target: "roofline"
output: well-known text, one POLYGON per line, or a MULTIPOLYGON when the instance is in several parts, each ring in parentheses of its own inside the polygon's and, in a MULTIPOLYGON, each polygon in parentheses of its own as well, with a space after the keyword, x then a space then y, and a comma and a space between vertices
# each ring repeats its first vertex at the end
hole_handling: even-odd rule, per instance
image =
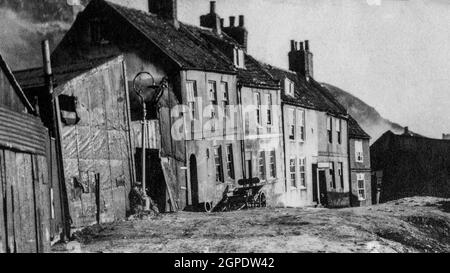
POLYGON ((325 113, 329 115, 335 116, 336 117, 340 117, 345 119, 348 120, 348 115, 338 114, 327 111, 322 110, 308 106, 305 106, 297 104, 290 102, 284 101, 282 98, 281 101, 281 106, 287 105, 292 106, 299 107, 307 109, 312 110, 319 112, 325 113))
MULTIPOLYGON (((102 2, 103 2, 112 9, 129 23, 144 36, 150 41, 159 49, 165 54, 173 61, 174 61, 177 66, 181 69, 183 67, 181 63, 174 58, 167 50, 160 46, 150 37, 146 34, 142 32, 136 24, 130 20, 125 16, 118 11, 114 5, 118 5, 123 6, 119 4, 112 3, 106 0, 96 0, 102 2)), ((128 7, 122 6, 129 9, 133 9, 128 7)), ((93 0, 92 3, 94 2, 93 0)))
POLYGON ((237 71, 232 71, 230 70, 228 71, 216 69, 213 69, 197 68, 185 66, 181 66, 180 69, 182 71, 189 71, 187 70, 195 71, 199 71, 215 73, 225 74, 232 75, 237 75, 237 71))
POLYGON ((250 84, 239 81, 238 80, 238 85, 245 87, 254 88, 261 88, 273 90, 281 91, 280 86, 274 87, 276 86, 262 85, 254 84, 250 84))
POLYGON ((20 98, 26 107, 29 112, 34 115, 36 115, 36 112, 34 108, 31 104, 26 97, 26 96, 21 87, 15 78, 13 73, 6 62, 3 58, 1 54, 0 55, 0 66, 5 73, 5 74, 16 93, 20 98))

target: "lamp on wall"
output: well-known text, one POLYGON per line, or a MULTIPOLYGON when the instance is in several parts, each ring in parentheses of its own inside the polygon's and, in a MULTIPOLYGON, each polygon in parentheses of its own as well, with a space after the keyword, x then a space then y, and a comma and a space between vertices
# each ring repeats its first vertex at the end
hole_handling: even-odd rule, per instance
POLYGON ((145 209, 146 211, 150 210, 150 199, 147 193, 146 182, 146 136, 147 123, 146 125, 147 110, 145 98, 145 91, 149 89, 159 90, 161 86, 160 85, 156 85, 155 80, 151 73, 147 72, 139 72, 135 77, 133 81, 133 87, 134 91, 139 97, 141 101, 143 114, 142 119, 142 160, 142 186, 143 194, 145 201, 145 209))

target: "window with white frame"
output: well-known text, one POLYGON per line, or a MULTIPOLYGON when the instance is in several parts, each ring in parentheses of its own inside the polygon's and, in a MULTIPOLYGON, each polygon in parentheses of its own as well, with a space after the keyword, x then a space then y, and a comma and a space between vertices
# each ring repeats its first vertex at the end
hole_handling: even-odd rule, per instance
POLYGON ((365 175, 363 174, 357 174, 358 193, 358 198, 361 202, 362 201, 366 200, 366 196, 365 181, 365 175))
POLYGON ((196 82, 194 81, 187 81, 186 83, 186 87, 187 101, 189 109, 191 115, 191 119, 195 119, 196 117, 196 110, 195 99, 197 95, 196 82))
POLYGON ((363 163, 364 159, 363 150, 363 142, 359 140, 358 140, 356 141, 355 142, 355 156, 356 162, 363 163))
POLYGON ((338 187, 336 187, 335 170, 335 163, 333 162, 331 162, 329 171, 330 173, 331 178, 332 178, 330 183, 331 183, 330 185, 332 189, 336 189, 338 187))
POLYGON ((258 162, 259 172, 259 177, 262 181, 266 180, 266 172, 265 167, 266 169, 265 160, 265 152, 263 151, 262 150, 259 154, 258 162))
POLYGON ((295 140, 296 136, 295 137, 296 129, 296 119, 295 110, 293 109, 288 109, 288 113, 289 137, 290 140, 295 140))
POLYGON ((221 92, 223 97, 222 101, 222 105, 224 113, 225 114, 227 115, 229 110, 228 107, 230 102, 229 101, 229 94, 228 83, 226 82, 221 82, 221 92))
POLYGON ((235 48, 234 51, 234 64, 236 67, 244 69, 245 67, 245 55, 243 50, 238 48, 235 48))
POLYGON ((271 178, 276 178, 276 154, 275 150, 273 150, 270 152, 269 159, 269 168, 270 174, 269 174, 271 178))
POLYGON ((291 158, 290 161, 289 167, 290 177, 291 186, 295 188, 297 187, 297 172, 296 174, 297 166, 297 162, 295 158, 291 158))
POLYGON ((299 136, 299 140, 303 142, 304 142, 306 138, 305 123, 305 112, 304 110, 300 110, 298 111, 299 125, 299 133, 298 131, 299 136))
POLYGON ((267 94, 267 125, 272 125, 273 119, 272 115, 273 99, 272 94, 267 94))
POLYGON ((226 164, 227 168, 227 174, 228 178, 233 179, 235 179, 234 166, 233 152, 233 148, 232 144, 228 145, 227 146, 227 154, 226 158, 227 160, 226 164))
POLYGON ((223 169, 222 151, 222 147, 219 146, 214 148, 214 158, 215 162, 216 178, 216 182, 224 182, 223 169))
POLYGON ((260 126, 262 125, 261 108, 261 97, 259 93, 254 93, 254 104, 256 107, 256 117, 257 125, 260 126))
POLYGON ((299 163, 300 181, 301 187, 305 188, 307 187, 306 176, 306 158, 301 158, 299 159, 299 163))
POLYGON ((295 86, 294 82, 287 78, 285 80, 285 84, 284 88, 285 90, 285 94, 286 94, 293 97, 294 95, 295 97, 295 86))
POLYGON ((217 105, 217 85, 216 81, 208 81, 208 89, 209 99, 212 105, 217 105))
POLYGON ((333 117, 329 116, 327 118, 327 125, 328 141, 329 143, 333 143, 333 135, 332 126, 333 128, 332 123, 332 118, 333 117))
POLYGON ((342 121, 343 120, 339 119, 338 118, 336 126, 337 138, 338 144, 341 144, 342 142, 342 121))

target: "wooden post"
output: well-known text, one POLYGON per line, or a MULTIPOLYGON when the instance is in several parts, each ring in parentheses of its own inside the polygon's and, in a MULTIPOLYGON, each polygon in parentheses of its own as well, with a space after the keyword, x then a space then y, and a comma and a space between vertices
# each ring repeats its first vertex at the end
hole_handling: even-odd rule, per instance
POLYGON ((61 119, 60 115, 61 115, 58 96, 54 95, 53 76, 50 57, 50 49, 48 40, 44 40, 42 43, 42 51, 43 55, 44 71, 49 94, 49 98, 52 102, 53 126, 51 135, 56 138, 56 159, 50 159, 52 160, 56 160, 57 164, 60 192, 61 214, 63 226, 63 234, 61 234, 61 241, 65 241, 70 238, 70 229, 71 225, 69 219, 70 219, 65 180, 63 164, 62 150, 61 119))
POLYGON ((101 191, 100 178, 100 174, 96 173, 98 174, 95 174, 95 178, 96 188, 95 186, 96 192, 95 191, 96 199, 96 208, 97 206, 96 215, 96 220, 98 225, 102 224, 101 223, 101 199, 100 201, 101 195, 101 191))

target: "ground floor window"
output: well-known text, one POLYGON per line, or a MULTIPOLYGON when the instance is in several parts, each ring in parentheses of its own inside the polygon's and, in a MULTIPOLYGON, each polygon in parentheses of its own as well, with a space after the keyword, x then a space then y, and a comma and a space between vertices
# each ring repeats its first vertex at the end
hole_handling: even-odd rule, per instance
POLYGON ((263 151, 261 152, 260 152, 258 161, 259 171, 260 178, 261 180, 265 180, 266 176, 265 167, 265 152, 263 151))
POLYGON ((338 164, 338 174, 340 182, 341 189, 344 190, 344 184, 343 169, 343 163, 341 162, 339 163, 338 164))
POLYGON ((290 176, 291 186, 293 187, 297 187, 296 174, 296 160, 295 158, 291 158, 290 161, 290 166, 289 168, 290 172, 290 176))
POLYGON ((231 144, 229 145, 227 145, 227 172, 228 178, 233 179, 235 179, 234 168, 233 152, 233 148, 231 144))
POLYGON ((299 162, 300 179, 301 185, 304 189, 305 188, 307 187, 306 178, 306 158, 301 158, 300 157, 299 162))
POLYGON ((270 152, 269 164, 270 170, 270 176, 271 178, 275 178, 276 176, 276 154, 275 150, 274 150, 270 152))
POLYGON ((364 174, 357 174, 358 197, 360 201, 362 201, 366 199, 365 179, 365 178, 364 174))
POLYGON ((331 180, 330 185, 332 189, 336 189, 336 185, 335 172, 335 166, 334 162, 331 162, 330 164, 330 168, 329 173, 330 171, 331 180))
POLYGON ((219 146, 214 148, 215 167, 216 171, 216 182, 224 182, 223 175, 223 170, 222 151, 222 147, 219 146))

